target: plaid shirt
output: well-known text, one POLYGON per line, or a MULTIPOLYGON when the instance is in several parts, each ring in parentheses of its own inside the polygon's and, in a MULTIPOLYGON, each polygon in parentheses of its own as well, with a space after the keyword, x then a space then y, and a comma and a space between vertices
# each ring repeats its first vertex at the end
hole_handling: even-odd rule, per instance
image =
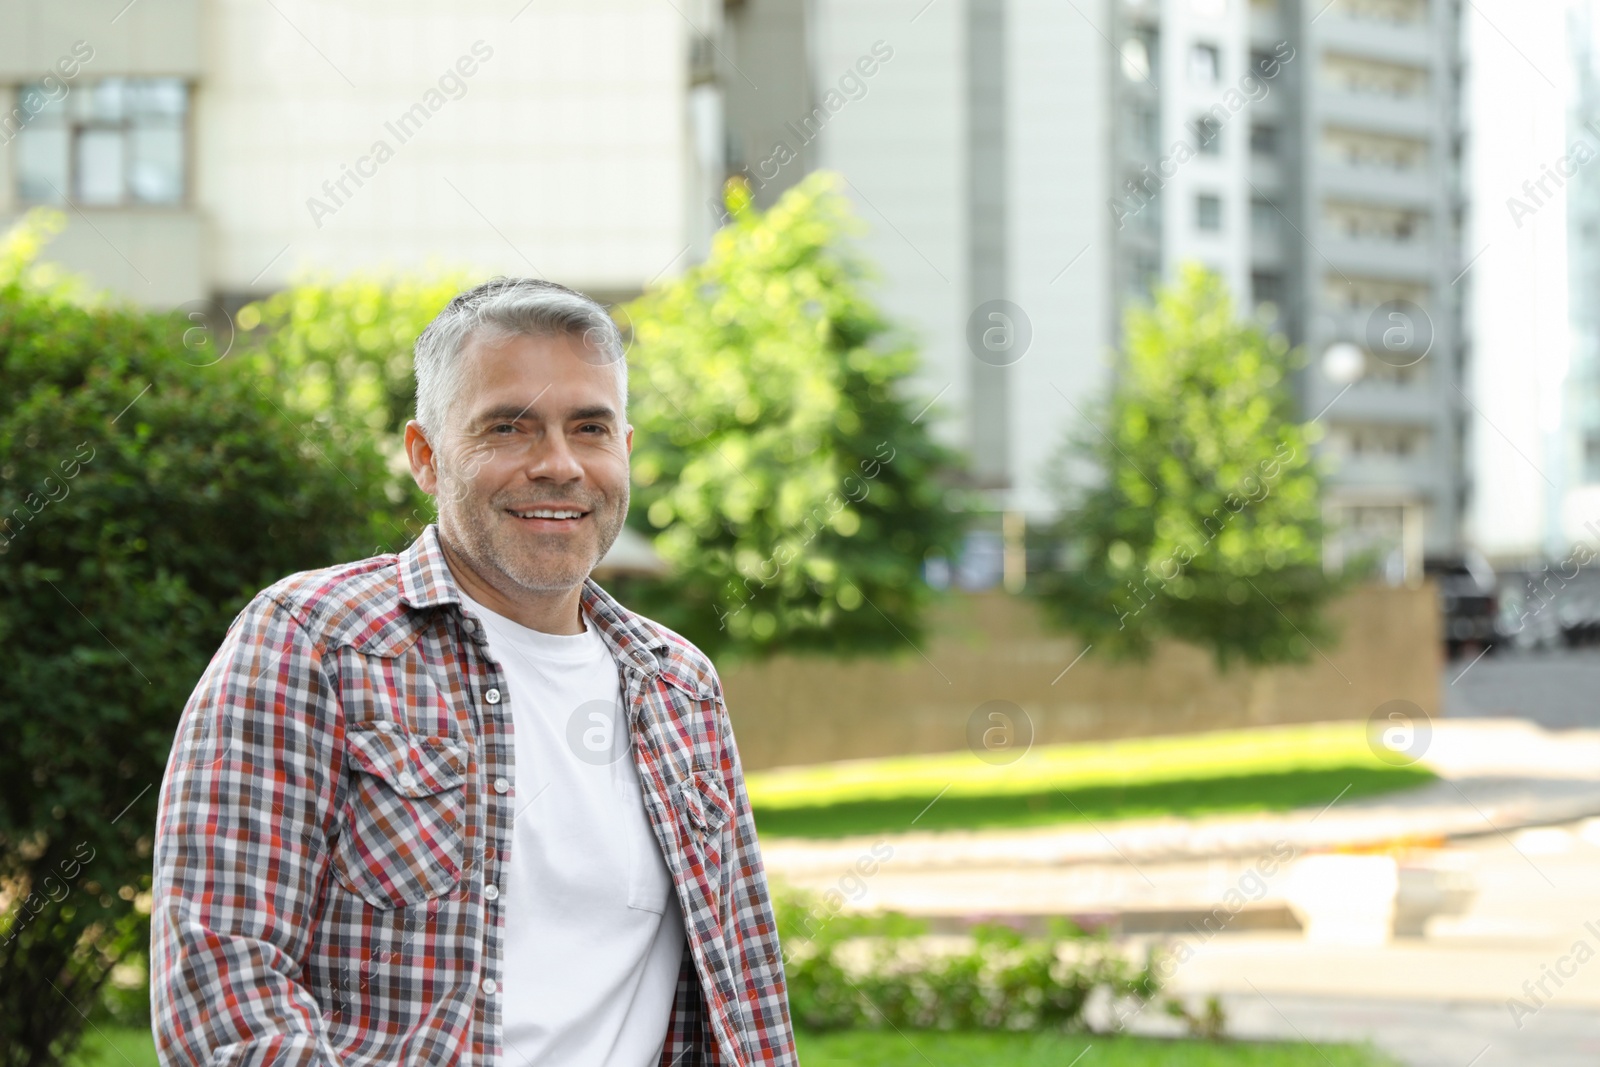
MULTIPOLYGON (((502 668, 490 657, 482 625, 465 614, 432 524, 406 552, 288 577, 259 594, 237 617, 183 712, 161 791, 156 837, 151 959, 153 1024, 162 1064, 500 1065, 503 895, 485 894, 506 877, 514 808, 512 727, 502 668)), ((647 812, 673 878, 688 934, 661 1065, 797 1065, 777 933, 742 773, 719 681, 708 659, 683 638, 626 610, 590 580, 582 601, 616 660, 647 812)))

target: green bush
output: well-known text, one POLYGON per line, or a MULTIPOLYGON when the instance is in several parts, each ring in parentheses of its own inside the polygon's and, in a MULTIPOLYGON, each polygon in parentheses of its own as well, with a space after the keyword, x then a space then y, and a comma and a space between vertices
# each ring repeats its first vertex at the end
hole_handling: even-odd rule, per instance
POLYGON ((87 1012, 137 1010, 137 996, 108 992, 108 979, 119 962, 139 966, 148 947, 152 838, 159 787, 181 708, 235 615, 254 592, 289 572, 365 556, 390 520, 383 456, 360 441, 333 457, 314 448, 246 363, 198 353, 192 323, 180 315, 152 315, 109 304, 85 306, 29 264, 51 222, 35 216, 0 248, 0 513, 0 888, 0 1065, 57 1063, 76 1044, 87 1012))
POLYGON ((387 460, 384 491, 392 507, 384 514, 382 536, 362 554, 404 550, 437 515, 433 502, 413 482, 403 450, 403 427, 414 414, 413 344, 424 328, 457 293, 480 281, 465 270, 442 270, 416 275, 363 271, 340 279, 307 275, 286 289, 242 308, 237 315, 239 353, 266 381, 263 386, 320 452, 330 458, 375 446, 387 460))
POLYGON ((961 1030, 1077 1030, 1085 1027, 1084 1011, 1095 990, 1103 988, 1113 999, 1151 1000, 1160 989, 1152 957, 1135 967, 1105 936, 1091 936, 1067 920, 1054 920, 1046 938, 1026 938, 1006 925, 974 926, 969 947, 952 952, 931 952, 914 940, 926 932, 926 925, 899 915, 847 915, 815 896, 779 888, 775 896, 780 939, 783 944, 791 1014, 797 1025, 813 1031, 866 1028, 961 1030))
POLYGON ((920 635, 931 592, 920 578, 928 554, 949 554, 961 528, 940 484, 956 460, 930 436, 924 400, 906 394, 916 355, 865 295, 867 269, 849 248, 857 224, 834 176, 818 172, 799 184, 766 213, 752 207, 745 186, 729 183, 731 222, 716 234, 708 260, 625 307, 618 318, 632 329, 630 417, 635 428, 633 524, 674 569, 666 580, 627 588, 626 599, 712 652, 759 656, 778 651, 821 651, 844 655, 906 650, 920 635))

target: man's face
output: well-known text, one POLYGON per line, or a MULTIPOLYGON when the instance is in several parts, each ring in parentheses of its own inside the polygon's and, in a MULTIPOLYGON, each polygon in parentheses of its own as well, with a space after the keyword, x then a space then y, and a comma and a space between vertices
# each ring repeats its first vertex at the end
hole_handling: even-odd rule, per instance
POLYGON ((615 368, 606 365, 575 336, 515 337, 471 340, 462 353, 462 383, 439 441, 432 441, 432 471, 417 471, 420 486, 437 497, 441 534, 481 578, 508 596, 559 592, 579 586, 615 541, 627 513, 632 430, 623 421, 615 368))

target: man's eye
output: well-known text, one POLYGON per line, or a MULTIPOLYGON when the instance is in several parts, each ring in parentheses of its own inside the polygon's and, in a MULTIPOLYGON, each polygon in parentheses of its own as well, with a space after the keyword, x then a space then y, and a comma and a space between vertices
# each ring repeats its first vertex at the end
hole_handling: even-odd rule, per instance
POLYGON ((607 432, 607 427, 602 424, 586 424, 580 428, 580 432, 585 433, 598 433, 602 434, 607 432))
POLYGON ((497 424, 491 428, 491 432, 496 433, 504 433, 515 432, 515 424, 503 423, 497 424))

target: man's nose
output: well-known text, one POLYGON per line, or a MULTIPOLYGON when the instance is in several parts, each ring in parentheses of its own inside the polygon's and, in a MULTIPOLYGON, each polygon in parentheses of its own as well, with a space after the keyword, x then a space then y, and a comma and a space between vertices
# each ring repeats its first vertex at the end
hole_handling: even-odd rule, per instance
POLYGON ((561 434, 554 434, 535 444, 531 451, 526 473, 531 480, 549 480, 568 482, 580 479, 583 475, 583 469, 565 436, 561 434))

